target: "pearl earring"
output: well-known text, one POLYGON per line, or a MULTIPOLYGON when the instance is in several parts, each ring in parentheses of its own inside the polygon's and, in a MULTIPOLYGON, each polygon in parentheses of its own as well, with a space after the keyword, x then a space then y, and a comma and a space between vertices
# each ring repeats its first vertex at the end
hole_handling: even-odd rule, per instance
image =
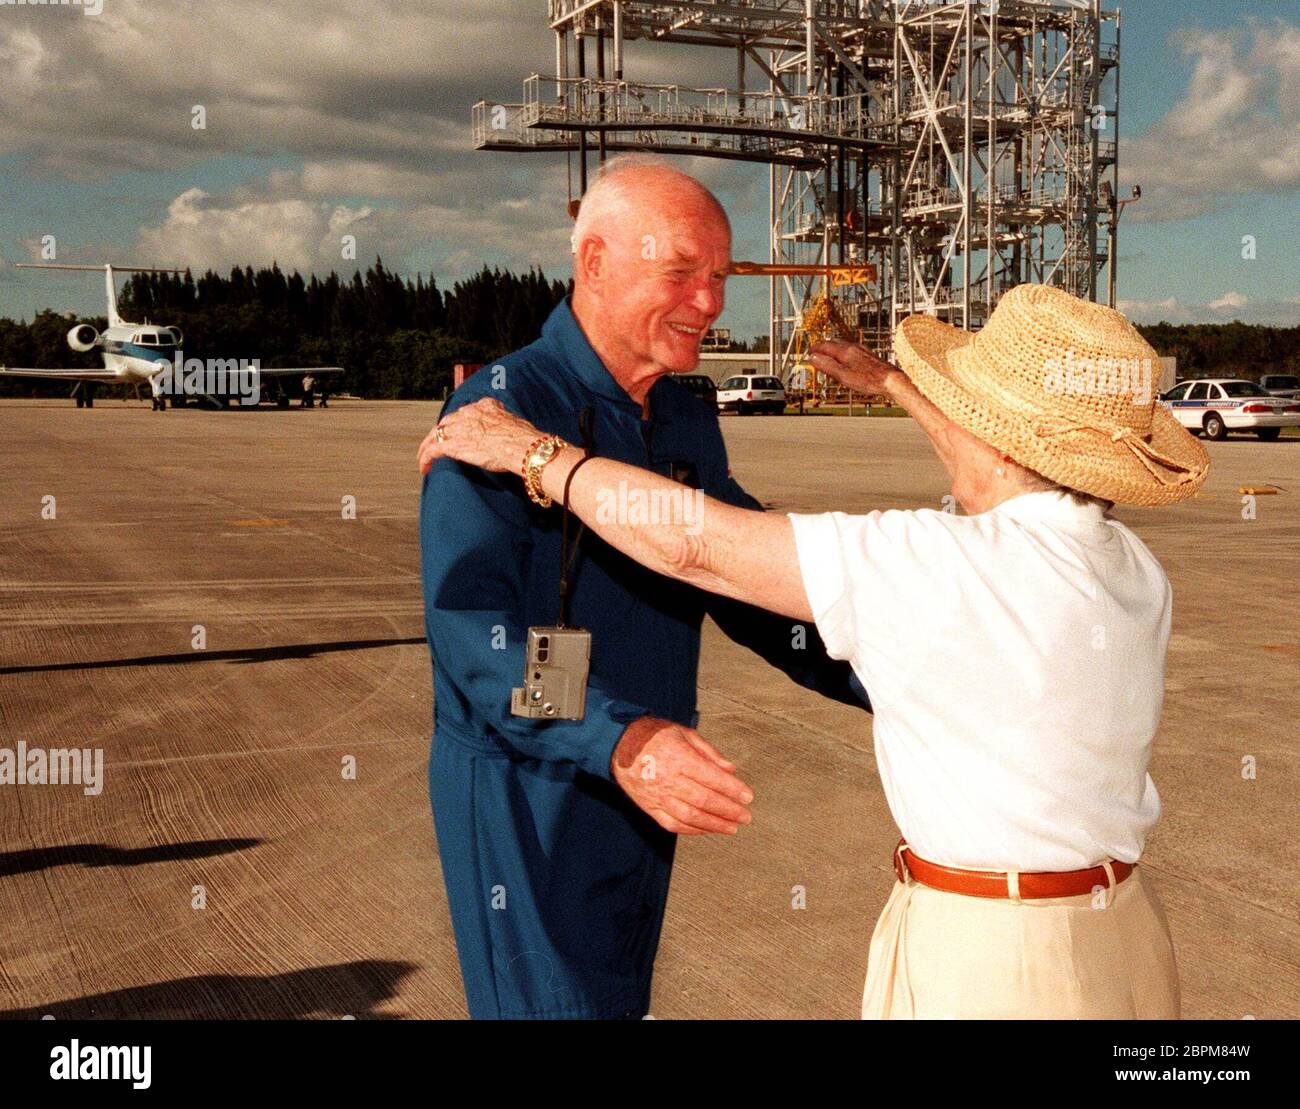
POLYGON ((1005 477, 1005 468, 1000 465, 996 469, 996 473, 998 477, 1005 477))

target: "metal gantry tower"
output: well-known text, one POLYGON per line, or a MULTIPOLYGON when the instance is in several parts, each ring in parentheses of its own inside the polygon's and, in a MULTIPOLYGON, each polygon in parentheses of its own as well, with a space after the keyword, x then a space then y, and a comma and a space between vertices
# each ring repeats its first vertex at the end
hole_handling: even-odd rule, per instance
POLYGON ((478 102, 473 109, 473 139, 477 149, 577 152, 578 192, 585 189, 589 162, 621 149, 716 157, 764 164, 769 173, 769 265, 795 271, 770 277, 771 370, 788 381, 800 375, 800 332, 805 308, 828 292, 826 279, 806 271, 817 266, 875 266, 876 283, 836 290, 835 307, 863 341, 887 355, 895 322, 911 312, 928 312, 970 330, 981 326, 1003 292, 1024 281, 1053 284, 1095 301, 1102 269, 1115 262, 1097 249, 1117 192, 1119 13, 1086 0, 548 0, 549 22, 555 36, 555 75, 527 77, 521 103, 478 102), (735 56, 735 82, 726 87, 638 82, 625 77, 626 47, 633 41, 639 51, 661 41, 724 50, 735 56))

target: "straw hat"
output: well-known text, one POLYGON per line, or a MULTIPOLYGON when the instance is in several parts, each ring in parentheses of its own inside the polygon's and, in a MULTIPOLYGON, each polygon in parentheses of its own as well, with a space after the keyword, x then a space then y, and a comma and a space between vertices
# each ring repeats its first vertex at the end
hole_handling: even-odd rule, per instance
POLYGON ((893 337, 896 360, 921 392, 953 421, 1024 466, 1061 485, 1111 501, 1140 505, 1170 504, 1191 496, 1205 481, 1209 464, 1206 449, 1155 400, 1159 374, 1158 355, 1121 313, 1048 286, 1024 284, 1007 291, 981 331, 971 334, 926 315, 913 315, 901 321, 893 337))

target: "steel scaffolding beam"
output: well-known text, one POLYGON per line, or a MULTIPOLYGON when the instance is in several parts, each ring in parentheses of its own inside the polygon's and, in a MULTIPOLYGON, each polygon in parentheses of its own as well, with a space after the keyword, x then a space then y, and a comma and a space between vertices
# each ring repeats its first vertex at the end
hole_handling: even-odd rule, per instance
MULTIPOLYGON (((837 290, 839 310, 868 344, 888 355, 893 327, 904 314, 923 310, 966 328, 979 328, 1004 291, 1026 280, 1053 284, 1095 300, 1104 258, 1097 254, 1098 230, 1109 214, 1099 191, 1105 176, 1117 195, 1118 13, 1083 0, 548 0, 548 22, 555 34, 556 76, 530 75, 519 103, 480 102, 473 107, 473 142, 478 149, 579 152, 581 185, 585 186, 587 151, 646 150, 764 163, 769 166, 769 263, 778 266, 874 265, 880 278, 873 290, 837 290), (736 84, 729 88, 638 82, 624 77, 626 45, 675 42, 731 51, 736 58, 736 84), (594 44, 596 76, 588 73, 588 42, 594 44)), ((771 371, 789 381, 800 373, 797 337, 803 311, 825 283, 811 271, 770 277, 771 371)))

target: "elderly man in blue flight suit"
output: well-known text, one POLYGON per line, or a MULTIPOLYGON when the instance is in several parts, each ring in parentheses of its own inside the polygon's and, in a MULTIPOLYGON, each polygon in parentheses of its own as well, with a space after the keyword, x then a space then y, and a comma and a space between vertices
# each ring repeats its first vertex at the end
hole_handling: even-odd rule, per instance
MULTIPOLYGON (((511 715, 511 687, 522 685, 527 628, 556 624, 562 552, 560 509, 533 503, 512 475, 492 474, 442 458, 427 471, 420 516, 426 626, 433 659, 435 699, 429 786, 440 854, 470 1015, 476 1018, 637 1018, 649 1011, 652 973, 678 834, 733 833, 750 819, 751 792, 728 761, 695 731, 697 670, 703 614, 803 685, 845 702, 870 707, 847 664, 829 660, 815 629, 658 577, 589 535, 575 557, 568 623, 591 631, 590 678, 582 720, 541 720, 511 715)), ((453 393, 446 412, 490 395, 549 434, 592 444, 592 452, 677 477, 735 505, 760 507, 731 477, 716 413, 670 377, 697 367, 699 340, 721 311, 730 257, 730 227, 717 199, 695 180, 653 159, 625 156, 610 161, 584 197, 574 230, 575 290, 550 316, 538 341, 482 370, 453 393)))

